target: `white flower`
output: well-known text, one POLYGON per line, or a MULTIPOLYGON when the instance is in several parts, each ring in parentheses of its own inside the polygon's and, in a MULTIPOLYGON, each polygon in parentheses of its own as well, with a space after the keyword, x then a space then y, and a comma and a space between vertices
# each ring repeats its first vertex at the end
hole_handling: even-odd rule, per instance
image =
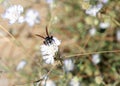
POLYGON ((48 45, 44 44, 40 46, 40 50, 42 55, 42 57, 45 62, 45 63, 49 64, 53 64, 54 62, 54 57, 57 51, 58 51, 58 47, 61 43, 57 38, 53 37, 53 39, 52 43, 51 43, 48 45))
POLYGON ((92 16, 96 16, 97 14, 103 6, 102 4, 98 4, 98 5, 91 6, 90 8, 86 10, 86 14, 88 14, 92 16))
POLYGON ((17 67, 16 69, 17 71, 23 69, 27 63, 25 60, 24 60, 20 61, 20 62, 17 67))
POLYGON ((71 79, 69 83, 69 86, 80 86, 80 85, 79 81, 77 77, 75 77, 71 79))
POLYGON ((35 23, 40 23, 40 19, 39 14, 36 10, 29 9, 26 14, 25 16, 25 20, 28 24, 30 26, 34 26, 35 23))
POLYGON ((49 4, 51 4, 55 1, 53 0, 47 0, 45 1, 49 4))
POLYGON ((10 24, 12 24, 16 22, 19 18, 21 16, 21 12, 22 14, 24 10, 22 6, 20 5, 15 5, 11 6, 7 9, 6 10, 4 14, 2 16, 3 18, 8 19, 10 24))
POLYGON ((107 22, 101 22, 99 26, 101 27, 99 28, 105 29, 109 27, 111 25, 107 22))
POLYGON ((118 41, 120 41, 120 30, 117 30, 116 35, 117 42, 118 41))
POLYGON ((18 23, 23 23, 25 20, 23 16, 21 16, 20 18, 19 16, 18 23))
POLYGON ((54 0, 46 0, 46 1, 48 4, 51 10, 52 9, 54 8, 54 0))
POLYGON ((55 37, 53 37, 54 42, 52 43, 58 46, 61 44, 61 41, 59 40, 55 37))
POLYGON ((100 61, 100 55, 99 54, 96 54, 92 55, 92 61, 94 64, 98 64, 100 61))
POLYGON ((41 86, 56 86, 55 82, 49 79, 50 80, 43 80, 41 84, 43 85, 41 86))
POLYGON ((90 35, 93 36, 94 36, 96 32, 96 28, 91 28, 89 31, 90 35))
POLYGON ((63 63, 64 65, 64 67, 63 68, 65 72, 68 72, 73 70, 74 68, 74 64, 72 60, 73 59, 65 59, 63 63))
POLYGON ((101 0, 101 2, 103 2, 105 4, 109 2, 109 0, 101 0))

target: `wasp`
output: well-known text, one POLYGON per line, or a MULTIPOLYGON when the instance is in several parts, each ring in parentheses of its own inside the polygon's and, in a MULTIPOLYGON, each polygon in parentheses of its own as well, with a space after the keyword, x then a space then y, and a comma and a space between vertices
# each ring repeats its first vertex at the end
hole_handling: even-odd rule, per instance
POLYGON ((54 40, 53 38, 54 37, 49 35, 47 25, 46 28, 46 35, 48 36, 45 37, 38 34, 35 35, 44 39, 43 43, 46 45, 48 45, 52 44, 54 40))

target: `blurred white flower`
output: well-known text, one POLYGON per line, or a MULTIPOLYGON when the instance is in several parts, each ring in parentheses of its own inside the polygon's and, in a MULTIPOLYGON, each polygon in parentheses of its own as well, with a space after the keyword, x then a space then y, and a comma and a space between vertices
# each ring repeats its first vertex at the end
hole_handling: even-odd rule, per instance
POLYGON ((20 16, 18 20, 18 23, 23 23, 25 20, 23 16, 20 16))
POLYGON ((105 4, 109 2, 109 0, 101 0, 101 2, 103 2, 105 4))
POLYGON ((96 32, 96 28, 92 28, 89 30, 89 34, 92 36, 94 36, 96 32))
POLYGON ((71 79, 69 83, 69 86, 80 86, 80 83, 77 77, 75 77, 71 79))
POLYGON ((97 14, 103 6, 102 4, 98 4, 98 5, 91 6, 90 8, 85 11, 86 13, 87 14, 92 16, 96 16, 97 14))
POLYGON ((120 30, 117 30, 116 35, 117 42, 118 40, 120 43, 120 30))
POLYGON ((92 61, 94 64, 98 64, 100 61, 100 55, 98 54, 93 54, 92 57, 92 61))
POLYGON ((50 9, 53 9, 55 7, 54 0, 46 0, 46 2, 49 6, 50 9))
POLYGON ((34 26, 35 23, 40 23, 40 17, 38 11, 30 9, 26 12, 25 18, 25 22, 27 22, 29 26, 34 26))
POLYGON ((21 16, 21 12, 22 14, 24 10, 22 6, 20 5, 15 5, 11 6, 7 9, 6 10, 4 14, 2 14, 2 18, 8 19, 10 24, 12 24, 16 22, 19 18, 21 16))
POLYGON ((74 68, 74 64, 72 59, 65 59, 63 63, 64 64, 63 68, 65 72, 69 72, 73 70, 74 68))
POLYGON ((17 72, 18 71, 24 68, 27 63, 25 60, 24 60, 20 61, 20 62, 16 68, 17 72))
POLYGON ((41 84, 43 86, 56 86, 55 82, 49 79, 47 80, 43 80, 41 84))
POLYGON ((53 0, 47 0, 45 1, 49 4, 51 4, 55 1, 53 0))
POLYGON ((53 64, 54 62, 54 57, 57 51, 58 51, 58 47, 61 43, 60 40, 59 40, 55 37, 53 37, 53 39, 52 43, 46 44, 44 44, 40 46, 40 50, 42 55, 42 57, 45 62, 45 63, 49 64, 53 64))
POLYGON ((99 26, 101 27, 99 28, 105 29, 109 27, 111 25, 107 22, 101 22, 99 26))

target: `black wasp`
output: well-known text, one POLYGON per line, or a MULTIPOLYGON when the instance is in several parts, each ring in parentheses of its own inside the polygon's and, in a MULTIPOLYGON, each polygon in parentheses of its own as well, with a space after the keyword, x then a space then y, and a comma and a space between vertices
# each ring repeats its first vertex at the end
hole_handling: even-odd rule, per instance
POLYGON ((38 36, 44 39, 43 43, 46 45, 48 45, 52 44, 54 40, 53 37, 54 36, 49 36, 48 29, 46 25, 46 35, 48 36, 44 37, 38 34, 35 35, 38 36))

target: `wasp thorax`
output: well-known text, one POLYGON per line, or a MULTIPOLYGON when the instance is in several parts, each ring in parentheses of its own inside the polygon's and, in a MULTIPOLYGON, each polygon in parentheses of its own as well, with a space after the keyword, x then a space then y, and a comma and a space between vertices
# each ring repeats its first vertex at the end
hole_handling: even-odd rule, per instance
POLYGON ((48 37, 50 36, 46 37, 44 43, 45 45, 49 45, 53 43, 54 41, 53 36, 48 37))

